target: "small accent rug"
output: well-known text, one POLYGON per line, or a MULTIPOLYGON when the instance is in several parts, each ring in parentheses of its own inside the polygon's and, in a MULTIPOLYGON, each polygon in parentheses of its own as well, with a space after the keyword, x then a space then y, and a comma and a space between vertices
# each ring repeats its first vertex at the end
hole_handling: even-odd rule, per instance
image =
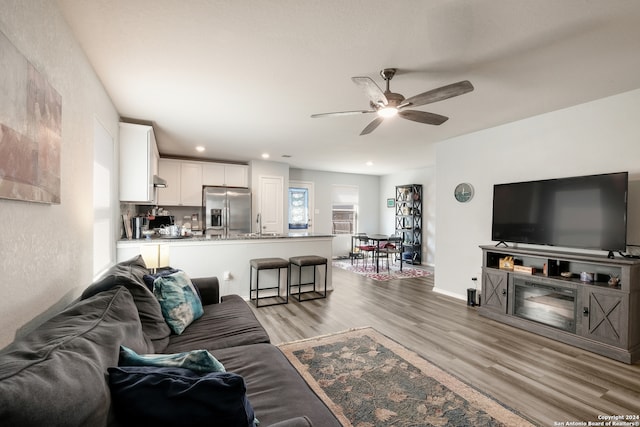
POLYGON ((366 427, 385 426, 533 426, 529 422, 492 399, 435 366, 420 356, 371 328, 364 328, 283 344, 278 346, 310 386, 329 407, 344 426, 366 427))
POLYGON ((332 264, 333 266, 358 274, 362 275, 374 280, 381 281, 387 281, 397 279, 423 277, 431 274, 429 271, 408 266, 409 265, 403 264, 402 273, 399 268, 399 264, 392 264, 389 270, 387 270, 386 262, 380 266, 379 273, 376 273, 374 264, 369 263, 368 265, 363 266, 361 261, 357 264, 352 265, 350 260, 334 260, 332 264))

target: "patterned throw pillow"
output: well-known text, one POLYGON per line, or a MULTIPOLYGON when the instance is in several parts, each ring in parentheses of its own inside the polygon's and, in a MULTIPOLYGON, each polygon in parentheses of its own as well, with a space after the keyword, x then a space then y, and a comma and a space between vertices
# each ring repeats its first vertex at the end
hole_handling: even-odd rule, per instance
POLYGON ((226 372, 224 367, 208 350, 196 350, 187 352, 171 354, 148 354, 140 355, 125 346, 120 346, 119 366, 144 366, 167 367, 177 367, 189 369, 195 372, 201 373, 220 372, 226 372))
POLYGON ((160 304, 162 313, 166 322, 174 333, 179 335, 195 320, 199 318, 203 315, 203 308, 200 300, 195 293, 193 285, 189 277, 182 270, 167 276, 158 277, 154 282, 153 292, 160 304))

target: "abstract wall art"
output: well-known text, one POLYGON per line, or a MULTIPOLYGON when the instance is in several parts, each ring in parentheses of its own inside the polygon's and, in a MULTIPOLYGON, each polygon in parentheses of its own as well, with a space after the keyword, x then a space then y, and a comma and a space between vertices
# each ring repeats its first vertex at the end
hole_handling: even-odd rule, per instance
POLYGON ((60 94, 50 85, 46 79, 19 51, 4 34, 0 32, 0 198, 55 204, 61 203, 60 186, 61 182, 60 171, 62 132, 62 99, 60 94))

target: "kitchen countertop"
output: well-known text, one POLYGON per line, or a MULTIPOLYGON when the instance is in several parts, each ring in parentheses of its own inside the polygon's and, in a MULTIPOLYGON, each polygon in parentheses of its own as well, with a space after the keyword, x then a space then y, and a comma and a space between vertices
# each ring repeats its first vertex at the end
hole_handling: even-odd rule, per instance
POLYGON ((321 234, 317 233, 305 234, 285 234, 267 233, 259 235, 255 232, 250 234, 246 234, 228 237, 212 236, 206 236, 174 237, 174 238, 157 235, 149 239, 144 238, 138 239, 121 239, 116 243, 120 244, 132 243, 131 244, 170 242, 215 242, 238 241, 257 241, 275 239, 275 240, 288 239, 328 238, 336 236, 329 234, 321 234))

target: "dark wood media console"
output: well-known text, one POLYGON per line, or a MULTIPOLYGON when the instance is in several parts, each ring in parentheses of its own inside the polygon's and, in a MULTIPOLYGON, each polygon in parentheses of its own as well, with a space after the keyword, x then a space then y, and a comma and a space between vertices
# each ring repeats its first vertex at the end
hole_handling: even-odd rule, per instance
POLYGON ((481 246, 483 255, 482 274, 482 305, 478 308, 480 315, 630 364, 640 361, 640 260, 623 258, 609 258, 605 255, 595 255, 560 251, 488 246, 481 246), (516 271, 500 269, 500 258, 513 257, 516 271), (592 282, 581 281, 581 272, 591 273, 592 282), (518 266, 535 268, 535 273, 518 272, 518 266), (609 284, 610 277, 620 278, 617 284, 609 284))

